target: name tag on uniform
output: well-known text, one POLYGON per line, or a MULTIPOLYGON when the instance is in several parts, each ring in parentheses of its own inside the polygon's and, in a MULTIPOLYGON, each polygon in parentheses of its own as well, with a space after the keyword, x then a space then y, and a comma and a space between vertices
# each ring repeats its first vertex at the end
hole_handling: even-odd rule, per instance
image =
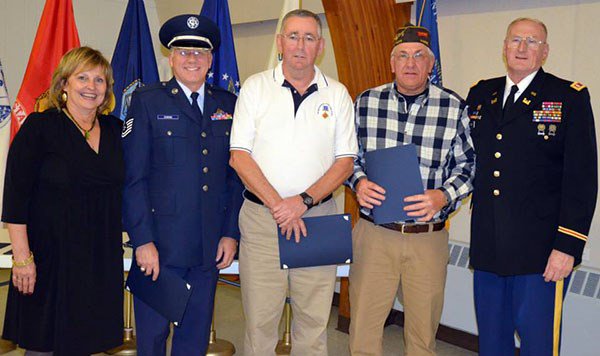
POLYGON ((179 120, 179 115, 157 115, 157 119, 160 120, 179 120))

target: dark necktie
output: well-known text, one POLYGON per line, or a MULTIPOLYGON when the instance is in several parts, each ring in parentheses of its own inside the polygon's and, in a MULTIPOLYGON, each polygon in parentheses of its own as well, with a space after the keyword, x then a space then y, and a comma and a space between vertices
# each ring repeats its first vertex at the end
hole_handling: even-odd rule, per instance
POLYGON ((191 95, 192 102, 191 105, 194 110, 199 116, 200 117, 202 117, 202 112, 200 108, 197 100, 199 96, 199 93, 195 92, 192 92, 191 95))
POLYGON ((515 95, 516 93, 519 89, 517 85, 513 85, 511 88, 511 90, 509 96, 508 96, 504 105, 503 112, 505 114, 507 113, 514 103, 515 101, 515 95))

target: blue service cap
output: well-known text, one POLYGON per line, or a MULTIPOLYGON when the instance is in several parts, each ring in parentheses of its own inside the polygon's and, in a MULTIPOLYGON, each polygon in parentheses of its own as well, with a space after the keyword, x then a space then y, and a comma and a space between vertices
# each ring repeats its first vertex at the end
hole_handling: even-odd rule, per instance
POLYGON ((219 47, 220 43, 220 33, 219 29, 215 23, 206 17, 192 14, 185 14, 176 16, 166 21, 162 26, 159 32, 159 37, 161 42, 166 48, 177 47, 209 48, 213 51, 219 47))

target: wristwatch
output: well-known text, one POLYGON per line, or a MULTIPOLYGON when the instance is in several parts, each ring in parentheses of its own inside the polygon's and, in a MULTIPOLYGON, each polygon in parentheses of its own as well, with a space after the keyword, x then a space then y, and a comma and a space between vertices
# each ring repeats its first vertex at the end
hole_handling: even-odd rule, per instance
POLYGON ((299 194, 302 199, 303 199, 303 203, 307 206, 307 210, 313 207, 314 205, 314 201, 312 197, 308 194, 305 192, 303 192, 299 194))

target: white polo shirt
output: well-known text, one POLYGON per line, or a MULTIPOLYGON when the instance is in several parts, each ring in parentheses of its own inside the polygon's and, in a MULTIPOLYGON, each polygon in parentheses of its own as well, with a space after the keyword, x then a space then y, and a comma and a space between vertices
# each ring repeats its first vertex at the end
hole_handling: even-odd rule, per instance
POLYGON ((294 101, 289 87, 282 86, 284 79, 281 62, 277 67, 254 75, 248 78, 242 87, 236 105, 231 133, 230 150, 243 150, 250 153, 270 183, 283 198, 303 192, 325 174, 337 158, 346 157, 356 157, 358 148, 354 122, 354 107, 346 88, 341 83, 325 76, 315 65, 315 76, 311 84, 316 83, 319 89, 303 100, 294 117, 294 101))

